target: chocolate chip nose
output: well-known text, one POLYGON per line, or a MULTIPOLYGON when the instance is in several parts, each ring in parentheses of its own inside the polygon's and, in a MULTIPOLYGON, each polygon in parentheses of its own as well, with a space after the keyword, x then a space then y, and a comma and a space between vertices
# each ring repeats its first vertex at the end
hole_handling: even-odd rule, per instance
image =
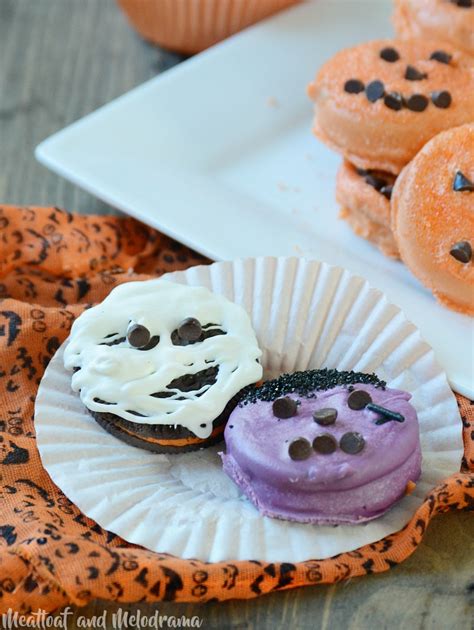
POLYGON ((420 72, 417 68, 411 65, 407 65, 405 73, 405 79, 412 81, 422 80, 427 78, 428 74, 420 72))

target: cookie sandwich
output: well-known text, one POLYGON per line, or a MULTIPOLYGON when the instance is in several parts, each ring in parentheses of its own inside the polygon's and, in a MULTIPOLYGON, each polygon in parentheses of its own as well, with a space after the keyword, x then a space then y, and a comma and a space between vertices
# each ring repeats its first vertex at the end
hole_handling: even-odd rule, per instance
POLYGON ((134 446, 159 453, 177 453, 206 447, 222 439, 225 423, 243 388, 258 381, 263 374, 259 359, 261 353, 249 317, 242 307, 205 288, 178 284, 159 279, 123 284, 113 289, 103 302, 86 311, 74 322, 64 356, 64 366, 72 372, 72 389, 77 392, 86 408, 103 428, 118 438, 134 446))
POLYGON ((224 469, 263 515, 299 522, 321 524, 358 524, 382 516, 416 482, 421 472, 421 453, 417 413, 409 401, 411 396, 407 392, 388 388, 376 375, 332 370, 314 370, 285 375, 263 384, 260 388, 250 387, 243 399, 231 414, 225 432, 226 451, 222 456, 224 469))

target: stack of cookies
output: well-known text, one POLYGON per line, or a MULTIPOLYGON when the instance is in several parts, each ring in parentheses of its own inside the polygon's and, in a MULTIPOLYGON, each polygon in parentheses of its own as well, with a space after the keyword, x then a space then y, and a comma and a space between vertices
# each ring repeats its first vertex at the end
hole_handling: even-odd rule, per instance
MULTIPOLYGON (((340 216, 348 222, 356 234, 374 243, 387 256, 402 259, 416 276, 449 308, 474 314, 474 268, 471 261, 474 242, 474 126, 474 68, 474 58, 466 50, 466 39, 462 50, 446 39, 408 38, 371 41, 340 52, 323 65, 307 91, 315 105, 314 134, 344 157, 337 177, 336 197, 341 209, 340 216), (399 206, 398 223, 394 218, 395 197, 410 209, 420 187, 426 187, 427 177, 429 182, 429 209, 420 208, 420 218, 410 214, 413 224, 399 231, 401 213, 399 206), (432 148, 430 166, 417 176, 416 165, 410 170, 411 177, 397 177, 431 139, 442 132, 461 126, 462 130, 452 137, 448 134, 432 148), (428 246, 432 249, 416 257, 406 255, 408 235, 416 241, 410 244, 418 250, 428 246), (414 236, 416 222, 423 227, 423 235, 414 236), (451 217, 450 207, 463 208, 463 212, 451 217), (427 234, 436 224, 438 232, 427 234), (409 185, 410 194, 404 189, 409 185)), ((396 24, 400 24, 402 38, 407 33, 400 15, 416 4, 422 12, 422 3, 397 2, 396 24)), ((460 2, 450 4, 449 13, 468 12, 472 21, 474 11, 460 2)), ((447 2, 439 2, 440 10, 445 11, 447 2)), ((454 38, 454 27, 448 30, 454 38)))

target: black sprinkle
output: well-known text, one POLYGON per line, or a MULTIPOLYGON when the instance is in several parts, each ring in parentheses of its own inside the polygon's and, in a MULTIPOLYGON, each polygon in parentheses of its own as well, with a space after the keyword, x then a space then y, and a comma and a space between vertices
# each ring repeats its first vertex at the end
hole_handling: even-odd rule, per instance
POLYGON ((397 92, 391 92, 384 97, 384 104, 389 108, 395 111, 400 111, 403 107, 403 102, 404 104, 403 98, 401 94, 397 92))
POLYGON ((368 84, 365 90, 367 98, 370 102, 375 102, 379 99, 383 97, 385 92, 384 84, 380 80, 375 80, 368 84))
POLYGON ((457 192, 474 192, 474 183, 465 176, 461 171, 457 171, 454 178, 453 185, 453 190, 457 192))
POLYGON ((292 393, 302 397, 310 398, 314 397, 314 391, 327 390, 343 385, 360 384, 369 384, 381 389, 385 389, 386 383, 378 378, 375 374, 347 371, 341 371, 326 368, 319 370, 302 371, 289 374, 283 374, 279 378, 267 381, 259 387, 252 385, 244 390, 240 405, 252 404, 261 401, 269 402, 292 393))
POLYGON ((363 82, 357 79, 350 79, 345 82, 344 86, 344 90, 349 93, 353 94, 357 94, 363 92, 365 87, 363 82))
POLYGON ((436 91, 431 94, 431 98, 433 103, 436 107, 446 109, 451 105, 452 99, 451 94, 447 91, 436 91))
POLYGON ((400 58, 399 54, 396 49, 395 49, 391 47, 387 47, 387 48, 382 49, 379 54, 382 59, 386 61, 391 63, 396 62, 400 58))
POLYGON ((440 62, 440 63, 449 64, 452 59, 452 55, 441 50, 436 50, 438 51, 435 51, 431 54, 430 59, 433 60, 440 62))

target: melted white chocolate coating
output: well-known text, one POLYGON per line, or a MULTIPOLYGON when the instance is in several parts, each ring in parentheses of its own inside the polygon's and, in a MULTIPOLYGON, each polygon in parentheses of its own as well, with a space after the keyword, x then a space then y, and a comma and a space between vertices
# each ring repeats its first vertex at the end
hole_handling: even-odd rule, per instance
POLYGON ((249 317, 242 307, 202 287, 194 287, 157 279, 147 281, 126 283, 116 287, 102 303, 86 311, 74 322, 64 356, 64 364, 67 369, 81 368, 72 375, 72 389, 79 392, 83 404, 91 411, 114 414, 137 424, 183 426, 202 439, 208 437, 212 431, 212 421, 222 412, 229 401, 244 387, 262 378, 262 367, 257 361, 261 354, 249 317), (210 324, 226 332, 186 346, 173 345, 171 335, 183 320, 193 316, 205 327, 210 324), (126 339, 115 345, 103 345, 125 337, 130 320, 147 327, 152 336, 159 336, 160 342, 148 351, 132 347, 126 339), (211 368, 218 367, 215 384, 205 385, 199 390, 185 392, 167 387, 174 379, 211 368), (158 398, 151 395, 160 392, 172 392, 172 397, 158 398))

